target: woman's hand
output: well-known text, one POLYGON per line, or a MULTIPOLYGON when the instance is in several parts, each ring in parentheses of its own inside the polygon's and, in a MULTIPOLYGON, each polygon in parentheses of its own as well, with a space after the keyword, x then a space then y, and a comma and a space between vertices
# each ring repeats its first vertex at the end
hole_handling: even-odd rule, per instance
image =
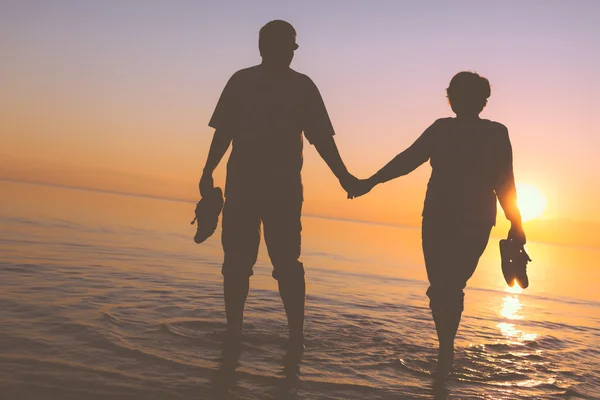
POLYGON ((519 224, 512 223, 511 227, 508 234, 508 238, 514 240, 519 243, 523 245, 526 244, 526 236, 522 226, 522 224, 518 223, 519 224))

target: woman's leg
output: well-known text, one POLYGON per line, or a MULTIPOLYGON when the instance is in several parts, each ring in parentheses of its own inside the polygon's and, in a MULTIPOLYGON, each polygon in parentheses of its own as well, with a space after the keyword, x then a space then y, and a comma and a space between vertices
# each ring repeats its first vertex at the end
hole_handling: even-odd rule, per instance
POLYGON ((432 314, 435 325, 439 343, 438 358, 436 366, 435 375, 438 378, 444 378, 450 371, 453 365, 454 357, 454 340, 457 332, 461 317, 462 312, 452 311, 432 311, 432 314))
POLYGON ((468 279, 472 276, 479 259, 487 244, 491 227, 487 225, 458 223, 423 220, 422 241, 428 277, 430 284, 427 294, 430 299, 430 306, 435 324, 439 343, 438 361, 435 374, 439 378, 444 378, 453 366, 454 342, 464 306, 464 288, 468 279))

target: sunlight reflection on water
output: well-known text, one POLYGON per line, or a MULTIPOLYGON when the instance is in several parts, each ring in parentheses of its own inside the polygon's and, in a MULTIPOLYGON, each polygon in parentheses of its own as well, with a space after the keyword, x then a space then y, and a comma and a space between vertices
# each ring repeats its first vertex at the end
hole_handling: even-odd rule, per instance
POLYGON ((509 319, 523 319, 523 316, 516 314, 521 309, 522 305, 517 295, 513 296, 508 296, 504 297, 503 302, 503 306, 501 311, 501 315, 509 319))
MULTIPOLYGON (((516 328, 515 323, 501 322, 496 325, 500 329, 503 336, 508 339, 510 344, 524 344, 524 342, 534 341, 539 335, 535 333, 528 333, 516 328)), ((523 320, 525 316, 517 314, 522 308, 522 304, 519 298, 518 294, 512 294, 504 297, 500 314, 504 317, 510 320, 523 320)), ((519 293, 523 290, 517 286, 507 289, 504 291, 511 293, 519 293), (515 290, 516 287, 519 291, 515 290)))
MULTIPOLYGON (((7 384, 31 395, 18 398, 51 398, 33 395, 33 390, 60 392, 67 387, 79 392, 71 398, 90 398, 80 393, 106 392, 105 398, 141 398, 182 399, 219 387, 211 380, 223 358, 220 332, 225 329, 220 269, 222 258, 219 231, 200 247, 191 241, 190 204, 37 186, 0 183, 0 320, 7 321, 0 337, 0 397, 4 400, 7 384), (135 375, 128 372, 135 365, 135 375)), ((427 286, 418 230, 306 217, 303 221, 303 260, 307 268, 307 349, 297 370, 293 390, 300 390, 303 399, 429 398, 431 374, 435 366, 437 341, 425 293, 427 286)), ((467 289, 468 299, 456 344, 456 370, 448 384, 450 393, 457 398, 496 398, 527 399, 569 395, 589 398, 598 392, 597 377, 598 309, 596 285, 598 250, 567 248, 531 243, 537 260, 531 272, 532 286, 524 292, 518 285, 508 289, 502 278, 498 248, 490 245, 467 289), (566 276, 563 266, 568 262, 570 269, 566 276)), ((247 305, 244 346, 232 369, 229 390, 243 398, 268 398, 286 382, 281 372, 287 326, 268 257, 263 244, 247 305)))

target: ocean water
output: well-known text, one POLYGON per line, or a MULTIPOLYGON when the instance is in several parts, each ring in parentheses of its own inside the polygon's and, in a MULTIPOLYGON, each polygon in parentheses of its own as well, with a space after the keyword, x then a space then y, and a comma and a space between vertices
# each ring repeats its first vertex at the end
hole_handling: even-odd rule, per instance
POLYGON ((1 182, 0 191, 0 399, 422 399, 433 398, 464 399, 600 399, 600 277, 598 249, 566 247, 533 242, 527 245, 534 262, 529 267, 531 286, 526 291, 507 290, 499 266, 498 239, 493 237, 467 290, 465 310, 457 338, 455 370, 444 393, 433 392, 431 375, 436 359, 436 339, 425 293, 427 287, 418 230, 305 216, 302 259, 307 270, 306 351, 300 360, 287 358, 284 347, 287 331, 284 313, 264 247, 261 251, 247 304, 243 342, 240 349, 224 348, 221 334, 225 327, 220 270, 222 255, 218 233, 201 246, 193 243, 193 204, 47 186, 1 182))

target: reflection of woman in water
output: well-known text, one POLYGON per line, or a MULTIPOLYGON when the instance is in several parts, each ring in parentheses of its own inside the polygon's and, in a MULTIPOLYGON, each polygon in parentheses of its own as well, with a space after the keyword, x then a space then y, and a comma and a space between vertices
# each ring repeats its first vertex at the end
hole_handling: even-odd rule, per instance
POLYGON ((448 100, 457 118, 443 118, 436 121, 407 149, 398 155, 369 179, 361 181, 355 192, 348 193, 351 197, 363 195, 368 192, 376 185, 409 173, 429 159, 432 167, 432 173, 428 184, 422 217, 422 244, 427 272, 430 285, 427 291, 439 341, 438 361, 435 372, 437 378, 445 378, 452 367, 454 351, 454 341, 463 309, 464 289, 467 281, 472 275, 487 244, 492 226, 495 225, 497 196, 507 218, 513 224, 508 235, 523 245, 526 241, 517 204, 512 162, 512 151, 507 128, 500 123, 479 118, 479 114, 485 106, 490 95, 490 85, 488 80, 472 72, 461 72, 453 77, 447 90, 448 100))

